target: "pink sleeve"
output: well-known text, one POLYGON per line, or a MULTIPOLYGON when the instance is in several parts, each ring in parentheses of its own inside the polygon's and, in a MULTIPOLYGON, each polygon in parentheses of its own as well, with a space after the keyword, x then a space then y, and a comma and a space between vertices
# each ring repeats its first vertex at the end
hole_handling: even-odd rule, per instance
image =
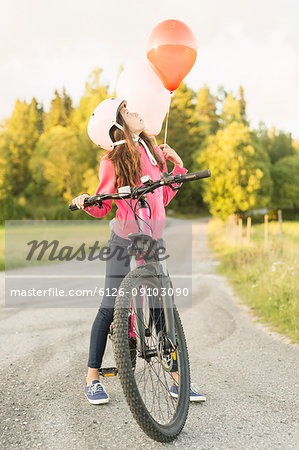
MULTIPOLYGON (((163 186, 163 202, 164 206, 167 206, 178 191, 174 191, 168 186, 163 186)), ((173 170, 172 173, 174 175, 181 174, 185 174, 189 171, 186 168, 177 166, 175 165, 173 170)), ((156 146, 155 148, 163 159, 163 172, 168 172, 166 162, 163 151, 158 147, 156 146)), ((177 187, 177 184, 172 185, 177 187)))
MULTIPOLYGON (((114 185, 115 177, 113 163, 112 161, 105 157, 103 157, 100 164, 99 171, 99 184, 97 189, 95 195, 101 193, 116 193, 114 185)), ((103 203, 103 209, 101 209, 96 205, 84 208, 85 211, 92 216, 95 217, 101 218, 108 214, 111 209, 112 205, 112 200, 104 200, 103 203)))

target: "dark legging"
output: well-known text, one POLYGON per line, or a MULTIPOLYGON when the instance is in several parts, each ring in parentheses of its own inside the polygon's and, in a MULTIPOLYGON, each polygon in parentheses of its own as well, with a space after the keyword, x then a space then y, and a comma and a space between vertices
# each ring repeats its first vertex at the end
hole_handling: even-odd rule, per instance
POLYGON ((127 248, 131 241, 120 237, 112 231, 108 244, 110 255, 106 262, 106 267, 105 288, 102 302, 94 321, 91 332, 88 367, 93 368, 101 368, 102 360, 106 345, 109 328, 113 320, 113 315, 115 300, 117 295, 117 291, 123 279, 128 273, 130 270, 129 257, 127 252, 127 248))

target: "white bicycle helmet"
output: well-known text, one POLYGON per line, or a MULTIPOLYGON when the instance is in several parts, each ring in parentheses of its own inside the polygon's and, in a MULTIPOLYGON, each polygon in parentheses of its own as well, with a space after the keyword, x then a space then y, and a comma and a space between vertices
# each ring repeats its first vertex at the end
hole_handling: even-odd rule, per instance
MULTIPOLYGON (((111 130, 114 125, 123 131, 123 127, 117 122, 117 116, 122 106, 127 104, 127 101, 122 99, 112 97, 101 102, 95 109, 91 115, 88 125, 88 134, 91 140, 98 146, 106 150, 112 150, 115 146, 126 142, 127 140, 113 141, 111 130)), ((149 150, 145 142, 138 136, 136 134, 132 141, 139 141, 145 149, 152 164, 157 166, 157 162, 149 150)))
POLYGON ((126 100, 121 99, 117 98, 110 98, 101 102, 95 109, 91 115, 88 125, 88 134, 90 138, 96 145, 101 147, 106 150, 111 150, 118 144, 122 143, 122 141, 115 142, 112 140, 112 136, 110 132, 112 127, 115 126, 122 130, 123 128, 116 120, 119 112, 122 106, 127 103, 126 100))

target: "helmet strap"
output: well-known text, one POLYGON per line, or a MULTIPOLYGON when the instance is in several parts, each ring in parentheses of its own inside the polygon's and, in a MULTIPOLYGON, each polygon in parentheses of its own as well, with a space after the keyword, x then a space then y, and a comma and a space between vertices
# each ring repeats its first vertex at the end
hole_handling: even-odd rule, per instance
POLYGON ((118 128, 123 131, 123 127, 119 124, 117 122, 114 122, 113 126, 114 125, 118 128))
MULTIPOLYGON (((113 147, 117 146, 118 145, 126 143, 127 142, 124 138, 124 140, 117 141, 113 143, 113 147)), ((137 142, 138 140, 138 138, 133 138, 133 141, 137 142)))
MULTIPOLYGON (((126 143, 126 140, 122 140, 114 142, 113 143, 113 148, 117 146, 118 145, 125 143, 126 143)), ((118 123, 116 121, 112 124, 121 130, 124 131, 122 126, 118 123)))
POLYGON ((145 142, 142 138, 139 138, 138 141, 139 142, 142 144, 145 149, 149 159, 150 159, 151 162, 153 166, 157 165, 157 162, 152 154, 149 149, 145 142))

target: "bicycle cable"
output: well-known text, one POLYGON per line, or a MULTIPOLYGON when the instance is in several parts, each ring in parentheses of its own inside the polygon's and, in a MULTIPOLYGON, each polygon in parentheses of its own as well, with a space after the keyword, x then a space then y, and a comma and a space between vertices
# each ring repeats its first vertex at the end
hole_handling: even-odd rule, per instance
MULTIPOLYGON (((143 194, 142 194, 136 199, 138 200, 133 208, 132 203, 133 198, 130 198, 130 203, 127 202, 126 199, 123 199, 125 202, 131 209, 134 215, 134 217, 138 227, 138 230, 140 233, 141 229, 141 228, 139 224, 138 219, 142 221, 150 228, 151 232, 153 232, 151 225, 147 224, 147 222, 143 219, 139 215, 136 211, 136 208, 139 200, 143 194)), ((151 211, 149 203, 145 200, 146 203, 150 212, 149 219, 151 219, 151 211)))
MULTIPOLYGON (((137 214, 136 209, 140 199, 143 195, 150 191, 150 190, 152 186, 149 186, 148 189, 147 189, 140 194, 138 198, 137 196, 137 201, 135 204, 133 212, 136 219, 136 217, 137 217, 147 225, 150 229, 153 234, 153 232, 152 227, 143 219, 137 214)), ((149 219, 151 219, 152 214, 150 206, 146 199, 144 199, 145 202, 148 207, 150 213, 149 215, 149 219)), ((137 221, 139 231, 141 231, 140 227, 138 222, 137 221)), ((133 194, 135 189, 136 191, 138 188, 136 187, 132 192, 133 194)))

